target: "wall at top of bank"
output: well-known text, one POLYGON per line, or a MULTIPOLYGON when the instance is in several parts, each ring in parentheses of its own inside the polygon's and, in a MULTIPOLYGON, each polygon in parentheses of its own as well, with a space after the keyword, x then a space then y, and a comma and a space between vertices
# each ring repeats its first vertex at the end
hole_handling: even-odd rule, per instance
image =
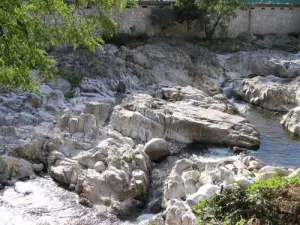
MULTIPOLYGON (((270 34, 285 35, 292 33, 300 33, 300 6, 284 5, 273 5, 267 4, 265 5, 254 5, 248 9, 244 10, 236 10, 236 17, 230 19, 227 23, 227 29, 228 37, 233 38, 237 37, 239 34, 247 32, 256 35, 266 35, 270 34)), ((134 35, 144 33, 148 34, 150 36, 163 36, 186 37, 188 36, 193 37, 204 37, 204 31, 200 29, 192 29, 188 31, 186 24, 179 24, 177 23, 162 30, 159 25, 153 25, 151 21, 151 13, 153 9, 159 7, 159 8, 170 7, 167 1, 160 2, 150 1, 149 2, 145 1, 138 6, 130 6, 123 11, 122 13, 115 16, 118 33, 125 33, 134 35)))

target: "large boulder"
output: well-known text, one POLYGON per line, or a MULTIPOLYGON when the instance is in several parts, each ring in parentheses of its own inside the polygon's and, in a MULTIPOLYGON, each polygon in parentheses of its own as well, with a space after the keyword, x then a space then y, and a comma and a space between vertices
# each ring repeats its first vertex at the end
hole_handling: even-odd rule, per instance
POLYGON ((149 157, 153 161, 162 159, 168 155, 169 153, 167 143, 165 139, 161 138, 154 138, 147 142, 144 149, 145 152, 149 157))
POLYGON ((197 220, 191 209, 186 203, 179 199, 175 199, 168 202, 167 207, 164 213, 165 217, 165 225, 195 225, 197 224, 197 220))
POLYGON ((281 124, 287 129, 291 132, 299 136, 300 136, 300 106, 290 110, 286 115, 284 115, 281 121, 281 124))
POLYGON ((77 161, 66 158, 61 152, 53 151, 50 155, 48 160, 49 166, 48 171, 50 176, 56 181, 61 184, 66 186, 69 185, 75 185, 78 181, 79 176, 81 167, 77 161))
POLYGON ((1 183, 7 180, 16 179, 26 178, 30 177, 34 174, 33 170, 32 165, 31 163, 23 159, 13 157, 5 156, 0 156, 0 183, 1 183))
POLYGON ((73 115, 71 111, 65 111, 59 119, 59 127, 62 129, 69 131, 71 134, 79 132, 82 132, 86 134, 91 134, 95 130, 97 126, 97 122, 95 116, 91 114, 87 113, 82 113, 78 116, 73 115))
POLYGON ((288 176, 291 172, 278 167, 270 166, 264 166, 266 167, 262 167, 258 172, 256 179, 259 180, 264 180, 273 178, 275 176, 288 176))
POLYGON ((247 78, 242 81, 236 81, 234 88, 237 94, 250 103, 261 107, 269 110, 280 111, 284 112, 289 110, 295 107, 300 104, 300 78, 293 79, 293 81, 273 76, 261 77, 263 76, 257 76, 253 78, 247 78))
POLYGON ((207 199, 218 193, 220 191, 220 187, 216 185, 209 184, 205 184, 199 188, 197 192, 189 196, 186 201, 187 201, 187 205, 188 203, 190 207, 192 207, 197 206, 200 201, 207 199))
POLYGON ((132 74, 137 76, 142 81, 142 85, 149 83, 155 83, 170 86, 178 85, 182 86, 186 86, 190 85, 199 88, 212 95, 220 92, 220 85, 224 79, 222 66, 219 63, 215 54, 200 46, 196 46, 189 43, 174 40, 164 41, 166 40, 150 43, 133 49, 121 48, 118 54, 120 58, 125 59, 125 65, 131 70, 132 74))
MULTIPOLYGON (((239 116, 226 113, 226 104, 217 101, 210 97, 206 96, 201 91, 197 91, 205 97, 200 100, 173 100, 166 100, 155 98, 146 94, 136 94, 125 100, 123 104, 114 107, 110 122, 115 129, 124 135, 134 138, 138 138, 144 141, 148 141, 154 138, 169 138, 177 141, 186 143, 197 142, 208 144, 220 144, 232 146, 237 146, 245 148, 256 148, 260 145, 259 134, 255 128, 244 118, 239 116)), ((184 90, 179 91, 178 95, 184 94, 184 90)))
POLYGON ((91 102, 87 102, 86 105, 86 113, 93 114, 95 117, 97 124, 102 125, 104 124, 107 119, 108 119, 111 108, 112 108, 110 104, 106 103, 99 102, 93 101, 91 102))
POLYGON ((131 158, 124 157, 129 152, 124 152, 124 156, 116 156, 110 155, 108 159, 105 159, 105 163, 109 166, 100 168, 100 172, 97 162, 93 169, 89 169, 83 172, 79 179, 77 186, 78 192, 80 196, 84 196, 92 203, 106 205, 107 207, 111 207, 115 210, 115 206, 122 202, 125 204, 130 204, 131 200, 139 196, 143 196, 147 193, 147 189, 150 182, 149 176, 150 172, 150 166, 149 157, 140 150, 135 150, 132 154, 131 158))
POLYGON ((276 51, 264 50, 266 51, 244 52, 239 52, 231 55, 226 61, 225 67, 227 71, 231 71, 239 73, 241 76, 245 77, 252 74, 263 76, 273 75, 286 78, 294 78, 300 75, 300 62, 298 58, 294 54, 290 53, 276 51))
POLYGON ((10 148, 9 155, 17 157, 21 157, 27 160, 32 161, 34 160, 37 161, 45 162, 47 157, 47 152, 42 151, 42 147, 44 143, 44 138, 41 136, 36 135, 38 136, 34 139, 19 140, 19 141, 15 143, 14 147, 10 148))
POLYGON ((240 187, 247 188, 251 186, 254 180, 250 177, 251 173, 243 163, 243 157, 231 157, 219 159, 209 160, 203 157, 192 156, 188 159, 184 159, 178 160, 172 169, 165 182, 163 198, 163 207, 169 201, 173 199, 181 199, 186 200, 187 204, 192 207, 198 204, 200 200, 206 199, 217 193, 221 192, 222 188, 235 184, 239 185, 240 187))
POLYGON ((56 51, 54 55, 59 67, 69 72, 77 78, 83 77, 79 84, 82 96, 89 94, 89 96, 113 96, 115 92, 130 92, 133 90, 140 90, 147 88, 153 84, 159 84, 172 86, 176 85, 185 86, 190 85, 204 90, 204 91, 213 95, 221 92, 220 85, 225 79, 222 66, 218 62, 216 54, 201 46, 186 42, 177 40, 155 40, 134 48, 130 48, 123 46, 120 48, 110 45, 104 45, 103 49, 95 54, 90 54, 87 50, 67 51, 56 51))
POLYGON ((292 172, 283 169, 279 167, 269 166, 265 166, 261 168, 258 172, 258 174, 269 173, 273 173, 275 175, 283 176, 287 176, 292 172))
MULTIPOLYGON (((133 211, 132 206, 140 207, 140 203, 136 202, 135 198, 145 196, 150 182, 150 176, 151 162, 147 154, 143 150, 145 146, 139 145, 136 146, 130 138, 125 138, 107 127, 101 130, 102 136, 95 135, 95 144, 85 151, 77 150, 71 147, 91 137, 84 136, 79 138, 75 135, 78 133, 72 134, 79 139, 70 138, 68 135, 60 136, 66 144, 58 151, 52 151, 48 159, 48 170, 51 177, 60 184, 68 186, 79 194, 79 203, 89 206, 95 204, 99 204, 103 207, 107 207, 114 213, 121 216, 133 211), (66 148, 71 148, 67 153, 66 148)), ((64 127, 64 123, 62 120, 60 126, 64 127)))
POLYGON ((57 89, 61 91, 65 94, 71 91, 71 86, 70 82, 61 78, 58 78, 56 81, 52 80, 47 84, 53 89, 57 89))
POLYGON ((46 110, 51 112, 52 113, 57 113, 61 111, 64 107, 64 102, 65 98, 63 92, 59 90, 54 90, 47 96, 47 100, 45 108, 46 110))
POLYGON ((101 172, 105 171, 106 167, 103 161, 99 161, 95 163, 94 168, 97 172, 101 173, 101 172))
POLYGON ((262 38, 264 39, 259 39, 256 41, 254 41, 254 43, 262 47, 266 48, 270 48, 278 46, 291 45, 297 45, 299 41, 298 40, 298 39, 292 36, 280 35, 267 35, 262 38))

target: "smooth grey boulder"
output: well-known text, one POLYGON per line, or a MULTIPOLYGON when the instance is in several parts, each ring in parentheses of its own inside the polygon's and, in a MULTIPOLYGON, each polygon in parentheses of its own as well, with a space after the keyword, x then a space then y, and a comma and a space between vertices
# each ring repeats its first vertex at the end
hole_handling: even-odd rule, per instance
POLYGON ((169 151, 168 149, 166 140, 162 138, 154 138, 147 142, 144 149, 145 153, 149 156, 150 159, 154 161, 162 159, 168 155, 169 155, 169 151))
POLYGON ((207 144, 220 144, 230 146, 236 146, 249 149, 259 147, 260 143, 260 139, 259 134, 254 126, 249 123, 245 118, 237 115, 233 115, 227 112, 227 105, 206 95, 201 91, 190 87, 186 87, 174 92, 181 96, 181 99, 158 99, 146 94, 136 94, 131 96, 124 100, 123 104, 114 107, 110 122, 114 129, 124 135, 133 138, 138 138, 144 141, 148 141, 154 138, 168 138, 185 143, 199 142, 207 144), (198 97, 203 95, 203 99, 198 97))
POLYGON ((189 196, 186 201, 189 206, 192 207, 197 206, 200 201, 203 200, 207 199, 211 197, 215 194, 216 194, 220 191, 220 187, 216 185, 209 184, 205 184, 199 188, 197 192, 189 196))
POLYGON ((44 166, 41 162, 40 164, 32 164, 32 166, 33 170, 37 172, 41 172, 44 168, 44 166))
POLYGON ((64 106, 64 100, 65 100, 63 92, 59 90, 53 90, 48 96, 47 104, 52 104, 56 106, 61 107, 63 104, 64 106))
POLYGON ((29 162, 23 159, 7 156, 1 156, 0 159, 0 182, 4 182, 8 179, 20 179, 28 177, 31 177, 34 173, 32 169, 32 164, 29 162))
POLYGON ((226 62, 225 66, 227 71, 234 71, 241 75, 241 77, 246 77, 252 74, 263 76, 274 75, 279 77, 290 78, 294 78, 300 75, 300 63, 298 58, 294 54, 290 53, 277 51, 263 50, 264 51, 246 52, 248 53, 242 52, 238 52, 231 55, 226 62))
POLYGON ((300 136, 300 106, 291 110, 285 115, 283 117, 281 121, 281 124, 287 129, 291 132, 299 136, 300 136))
POLYGON ((197 218, 196 218, 188 204, 187 204, 180 199, 173 199, 167 203, 167 207, 164 213, 165 215, 165 225, 196 225, 197 223, 197 218))
POLYGON ((95 163, 94 168, 96 171, 100 173, 104 171, 106 168, 105 164, 101 161, 99 161, 95 163))
POLYGON ((257 76, 252 78, 246 78, 242 80, 237 80, 234 84, 234 89, 237 95, 238 95, 251 104, 259 106, 265 109, 276 111, 285 112, 299 105, 300 103, 300 77, 296 78, 292 80, 291 79, 281 78, 273 76, 267 76, 265 77, 261 76, 257 76))
POLYGON ((50 155, 48 159, 49 165, 48 170, 49 174, 54 180, 63 185, 67 185, 74 184, 77 182, 79 175, 80 168, 80 164, 76 161, 71 159, 66 158, 61 152, 53 151, 50 155))

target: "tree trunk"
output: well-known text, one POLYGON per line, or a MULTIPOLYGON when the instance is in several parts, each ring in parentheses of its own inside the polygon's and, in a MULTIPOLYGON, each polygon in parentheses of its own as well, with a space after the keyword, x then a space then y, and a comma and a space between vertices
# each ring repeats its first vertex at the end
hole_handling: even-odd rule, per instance
POLYGON ((207 27, 207 24, 205 24, 205 30, 206 40, 211 40, 216 30, 217 26, 218 26, 220 21, 222 17, 222 15, 219 15, 216 21, 213 25, 211 30, 210 31, 207 27))

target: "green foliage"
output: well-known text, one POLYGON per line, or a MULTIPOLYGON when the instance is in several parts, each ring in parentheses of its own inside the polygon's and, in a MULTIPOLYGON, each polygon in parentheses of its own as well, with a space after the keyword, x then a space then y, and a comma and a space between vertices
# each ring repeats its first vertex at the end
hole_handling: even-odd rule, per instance
POLYGON ((290 178, 278 176, 273 176, 275 177, 271 179, 258 181, 252 185, 250 189, 247 191, 250 193, 260 193, 265 196, 267 196, 271 194, 273 190, 283 185, 300 183, 300 175, 290 178))
POLYGON ((56 75, 59 76, 64 79, 70 82, 71 86, 71 89, 73 89, 78 86, 81 80, 82 80, 82 76, 71 73, 68 71, 62 69, 58 69, 56 75))
POLYGON ((194 211, 198 216, 199 224, 206 224, 208 223, 233 225, 251 224, 251 220, 255 217, 260 219, 265 224, 274 224, 274 218, 277 213, 276 208, 268 199, 271 195, 275 193, 276 189, 285 185, 300 183, 300 174, 298 176, 291 178, 276 176, 271 179, 259 181, 252 185, 250 189, 236 188, 232 188, 226 189, 224 195, 216 195, 207 200, 201 201, 194 211))
POLYGON ((235 224, 237 225, 244 225, 248 223, 248 221, 244 219, 242 219, 235 224))
POLYGON ((158 223, 154 220, 149 220, 149 225, 156 225, 158 223))
POLYGON ((211 40, 218 26, 222 25, 221 30, 225 30, 223 21, 230 18, 230 17, 235 16, 235 9, 247 6, 245 0, 197 0, 193 1, 185 0, 176 0, 174 8, 177 12, 178 15, 177 18, 178 21, 185 21, 191 24, 192 20, 197 22, 197 24, 203 24, 205 31, 206 39, 211 40))
POLYGON ((156 7, 152 9, 150 17, 152 23, 156 25, 159 25, 162 30, 168 29, 166 28, 170 26, 176 21, 176 13, 171 7, 161 8, 156 8, 156 7))
POLYGON ((202 40, 201 42, 200 40, 200 45, 204 47, 206 47, 210 45, 210 41, 208 40, 202 40))
POLYGON ((188 26, 188 29, 191 29, 192 22, 199 26, 201 26, 204 18, 204 12, 196 3, 196 1, 184 0, 176 0, 175 4, 174 4, 173 8, 176 14, 176 21, 180 23, 182 23, 186 22, 188 26))
POLYGON ((38 70, 43 79, 53 79, 56 71, 55 61, 46 53, 45 48, 49 46, 58 46, 66 44, 71 44, 75 49, 80 45, 93 51, 104 43, 102 37, 97 33, 101 32, 102 36, 111 37, 115 31, 115 23, 111 18, 112 13, 125 7, 127 2, 126 0, 76 0, 72 1, 56 0, 0 0, 0 82, 4 87, 9 88, 25 89, 33 91, 38 83, 38 78, 28 74, 33 70, 38 70), (93 10, 87 10, 88 4, 91 4, 93 10))
POLYGON ((131 163, 133 160, 133 150, 134 149, 130 148, 128 150, 128 156, 131 163))
POLYGON ((125 45, 132 41, 139 41, 143 42, 147 40, 148 38, 147 34, 143 33, 134 34, 120 33, 115 35, 111 38, 105 39, 106 42, 109 43, 116 45, 120 47, 125 45))

